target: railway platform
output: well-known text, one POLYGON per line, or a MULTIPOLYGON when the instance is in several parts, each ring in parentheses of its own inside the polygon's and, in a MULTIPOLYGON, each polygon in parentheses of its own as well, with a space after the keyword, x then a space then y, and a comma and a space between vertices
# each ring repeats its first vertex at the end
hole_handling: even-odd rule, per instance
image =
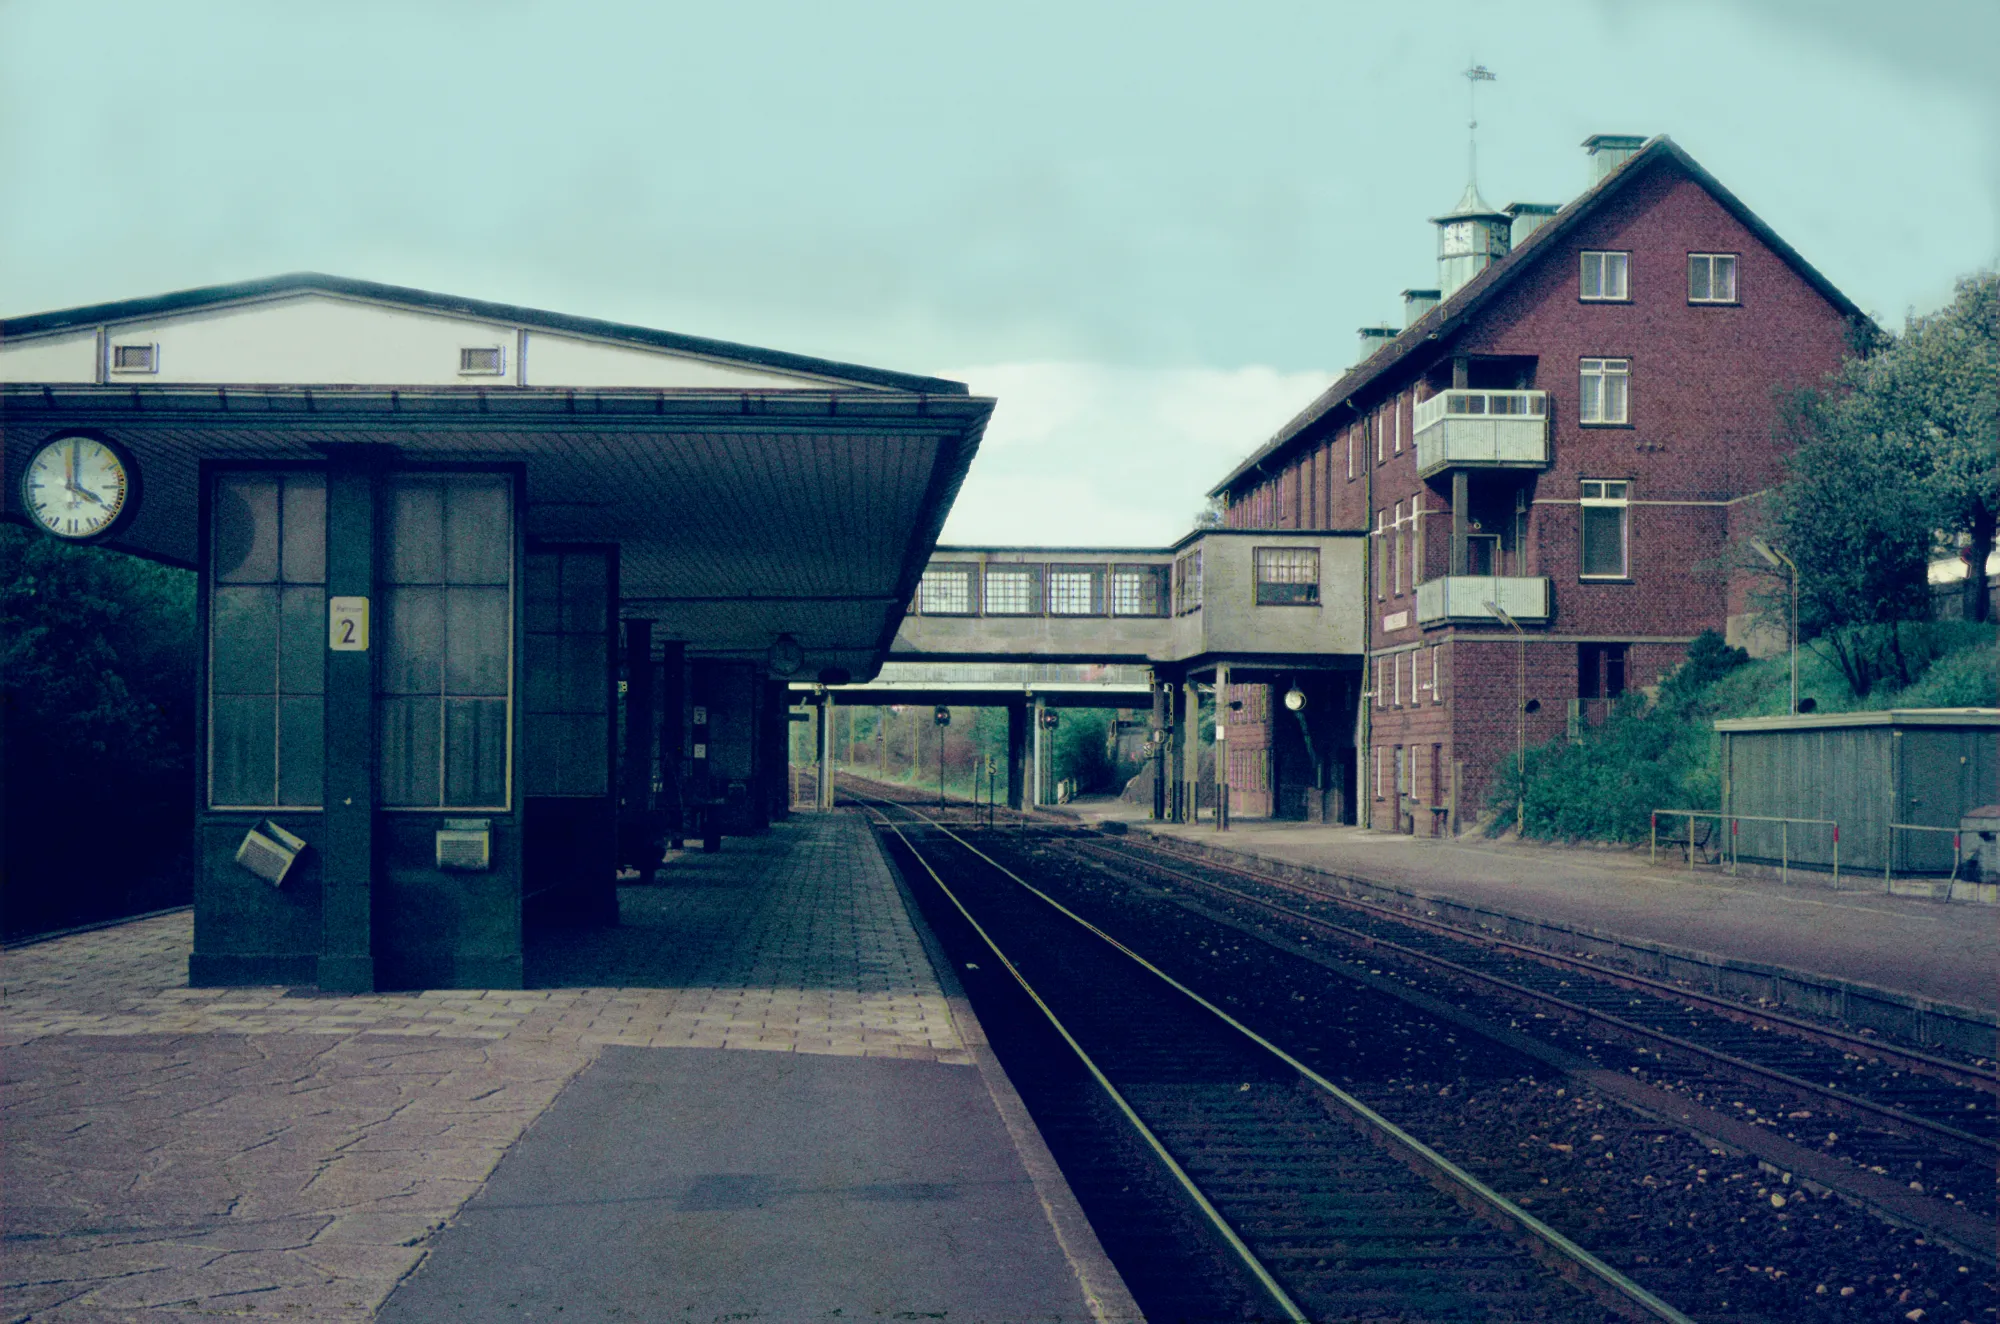
POLYGON ((324 996, 311 989, 185 987, 193 920, 185 910, 38 943, 5 953, 0 1171, 6 1193, 5 1293, 11 1318, 59 1324, 236 1317, 273 1320, 925 1318, 1075 1321, 1136 1318, 1137 1311, 986 1043, 959 987, 857 813, 802 814, 718 853, 675 857, 656 886, 622 888, 620 926, 550 934, 528 951, 526 988, 324 996))
POLYGON ((1187 825, 1153 823, 1142 807, 1118 801, 1086 801, 1064 807, 1088 823, 1118 820, 1137 837, 1155 836, 1198 851, 1359 881, 1390 901, 1452 911, 1475 922, 1516 931, 1527 940, 1576 946, 1619 945, 1630 955, 1742 976, 1743 986, 1789 978, 1800 987, 1879 998, 1889 1014, 1968 1014, 1989 1029, 2000 1006, 2000 908, 1893 895, 1859 886, 1835 890, 1819 882, 1727 875, 1706 864, 1697 870, 1650 863, 1644 852, 1566 850, 1472 839, 1430 839, 1357 828, 1239 818, 1221 833, 1209 822, 1187 825))

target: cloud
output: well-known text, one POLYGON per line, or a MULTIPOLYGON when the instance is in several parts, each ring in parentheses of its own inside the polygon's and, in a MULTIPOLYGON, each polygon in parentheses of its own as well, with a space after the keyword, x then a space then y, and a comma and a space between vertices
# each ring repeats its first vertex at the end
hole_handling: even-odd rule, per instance
POLYGON ((1187 531, 1205 503, 1207 491, 1330 383, 1334 373, 1286 372, 1264 365, 1235 368, 1135 368, 1083 362, 1031 362, 968 367, 942 373, 999 400, 993 419, 942 538, 947 543, 1162 547, 1187 531))

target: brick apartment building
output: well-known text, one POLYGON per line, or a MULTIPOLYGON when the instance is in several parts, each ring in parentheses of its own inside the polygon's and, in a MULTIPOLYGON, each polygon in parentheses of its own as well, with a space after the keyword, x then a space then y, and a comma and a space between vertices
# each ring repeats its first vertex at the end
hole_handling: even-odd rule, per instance
MULTIPOLYGON (((1569 205, 1488 207, 1473 184, 1439 226, 1439 287, 1405 290, 1405 326, 1363 328, 1363 359, 1216 487, 1229 528, 1368 530, 1367 664, 1355 723, 1354 819, 1424 834, 1444 830, 1454 803, 1468 823, 1515 752, 1596 720, 1623 691, 1656 684, 1704 628, 1754 644, 1743 584, 1724 567, 1729 543, 1753 525, 1758 496, 1780 479, 1779 405, 1785 391, 1814 384, 1841 362, 1859 309, 1670 139, 1599 135, 1587 140, 1591 185, 1569 205)), ((1245 813, 1269 812, 1285 738, 1269 687, 1232 686, 1228 699, 1231 799, 1245 813)))

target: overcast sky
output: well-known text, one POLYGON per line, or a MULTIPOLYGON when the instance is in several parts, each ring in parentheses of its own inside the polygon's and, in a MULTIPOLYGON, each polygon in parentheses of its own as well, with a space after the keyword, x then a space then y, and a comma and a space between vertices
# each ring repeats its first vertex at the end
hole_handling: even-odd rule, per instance
POLYGON ((1473 57, 1499 75, 1480 89, 1480 184, 1489 201, 1566 202, 1586 182, 1580 139, 1593 132, 1670 133, 1862 306, 1890 324, 1948 300, 1955 276, 2000 259, 2000 5, 1991 0, 1517 0, 1513 3, 927 3, 703 4, 426 0, 310 6, 251 1, 0 0, 0 311, 12 315, 308 268, 967 380, 1002 403, 945 535, 952 541, 1162 543, 1185 530, 1205 491, 1352 360, 1356 326, 1397 318, 1400 289, 1435 282, 1433 217, 1455 202, 1465 178, 1465 67, 1473 57))

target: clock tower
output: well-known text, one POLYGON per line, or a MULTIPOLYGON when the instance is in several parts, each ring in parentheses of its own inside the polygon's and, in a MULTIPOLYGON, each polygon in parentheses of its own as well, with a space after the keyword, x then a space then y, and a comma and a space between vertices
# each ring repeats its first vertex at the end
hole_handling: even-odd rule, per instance
POLYGON ((1441 297, 1447 299, 1486 267, 1510 251, 1512 222, 1509 215, 1490 206, 1479 194, 1476 183, 1469 182, 1457 205, 1449 214, 1432 219, 1439 232, 1438 259, 1441 297))

